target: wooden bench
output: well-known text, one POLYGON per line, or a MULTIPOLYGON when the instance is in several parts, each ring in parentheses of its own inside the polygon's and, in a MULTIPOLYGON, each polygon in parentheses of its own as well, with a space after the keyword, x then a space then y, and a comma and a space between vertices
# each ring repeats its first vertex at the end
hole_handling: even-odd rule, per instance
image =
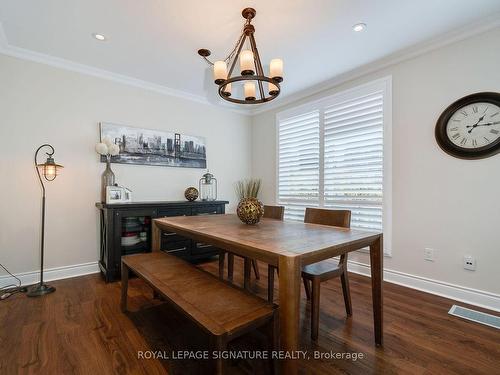
MULTIPOLYGON (((160 252, 122 256, 122 284, 121 307, 122 311, 127 311, 127 294, 129 273, 132 272, 147 283, 154 291, 200 327, 211 335, 213 350, 226 351, 227 343, 233 339, 259 327, 266 325, 266 330, 272 351, 277 345, 277 327, 278 321, 276 305, 271 304, 264 300, 221 280, 206 272, 197 268, 183 260, 171 255, 160 252)), ((216 363, 218 375, 223 372, 223 362, 219 355, 216 363)))

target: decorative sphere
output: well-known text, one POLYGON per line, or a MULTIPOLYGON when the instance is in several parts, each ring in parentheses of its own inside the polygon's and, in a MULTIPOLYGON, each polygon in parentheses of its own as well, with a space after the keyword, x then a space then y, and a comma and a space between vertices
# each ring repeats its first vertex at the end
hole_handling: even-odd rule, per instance
POLYGON ((189 201, 194 201, 198 198, 199 194, 198 190, 194 187, 189 187, 185 190, 184 194, 185 198, 189 201))
POLYGON ((264 214, 264 207, 262 203, 258 199, 254 198, 244 198, 240 200, 237 209, 237 214, 239 218, 243 223, 251 225, 256 224, 260 221, 260 219, 264 214))

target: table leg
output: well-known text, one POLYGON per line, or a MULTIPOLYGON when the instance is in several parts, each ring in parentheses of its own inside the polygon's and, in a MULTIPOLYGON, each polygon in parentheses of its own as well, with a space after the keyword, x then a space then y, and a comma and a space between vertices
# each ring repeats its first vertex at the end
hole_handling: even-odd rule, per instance
POLYGON ((127 308, 127 296, 128 288, 129 270, 128 266, 124 263, 122 261, 121 278, 121 309, 122 312, 126 312, 127 308))
POLYGON ((152 228, 152 251, 160 251, 161 249, 161 231, 159 227, 157 225, 153 219, 153 221, 151 226, 152 228))
POLYGON ((381 235, 370 247, 370 261, 371 271, 372 293, 373 312, 374 322, 375 342, 377 346, 381 346, 383 343, 383 295, 382 291, 383 275, 383 240, 381 235))
MULTIPOLYGON (((299 349, 299 332, 300 306, 301 266, 299 257, 290 257, 282 256, 279 260, 279 305, 280 311, 279 315, 280 321, 280 345, 282 350, 289 351, 294 351, 299 349)), ((282 373, 287 374, 293 374, 297 373, 297 365, 296 361, 286 359, 283 363, 283 369, 282 373)))

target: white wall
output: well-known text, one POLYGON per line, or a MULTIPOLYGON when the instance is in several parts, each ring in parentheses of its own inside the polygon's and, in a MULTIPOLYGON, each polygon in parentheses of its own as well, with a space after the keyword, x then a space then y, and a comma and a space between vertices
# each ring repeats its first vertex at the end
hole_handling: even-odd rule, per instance
MULTIPOLYGON (((263 199, 265 203, 274 203, 276 192, 276 139, 275 116, 279 111, 386 76, 392 75, 393 119, 393 224, 392 257, 385 260, 385 268, 400 272, 494 293, 500 293, 500 243, 499 239, 500 211, 500 155, 481 160, 465 161, 450 157, 440 150, 434 138, 434 128, 438 117, 447 106, 462 96, 481 91, 500 91, 500 28, 453 44, 362 77, 286 106, 253 117, 252 138, 252 175, 263 179, 263 199), (464 270, 462 266, 462 258, 465 253, 477 256, 477 270, 473 272, 464 270), (435 248, 435 262, 423 260, 424 247, 435 248)), ((364 263, 369 263, 366 254, 354 254, 351 259, 364 263)))
MULTIPOLYGON (((15 273, 37 270, 39 266, 40 198, 41 194, 33 166, 33 151, 42 143, 52 143, 56 149, 55 160, 65 167, 61 176, 47 185, 46 268, 50 268, 96 261, 98 257, 98 217, 95 203, 100 197, 100 177, 105 165, 100 163, 93 147, 99 138, 98 121, 105 121, 145 128, 169 130, 206 137, 208 166, 219 181, 219 198, 230 201, 229 211, 234 210, 236 198, 233 191, 233 183, 240 178, 248 177, 251 172, 251 131, 248 117, 210 106, 152 92, 40 64, 0 55, 0 137, 2 144, 0 155, 1 186, 0 213, 0 262, 15 273)), ((118 183, 128 187, 134 192, 134 200, 182 200, 184 189, 191 185, 196 186, 204 170, 197 169, 111 164, 118 183)))

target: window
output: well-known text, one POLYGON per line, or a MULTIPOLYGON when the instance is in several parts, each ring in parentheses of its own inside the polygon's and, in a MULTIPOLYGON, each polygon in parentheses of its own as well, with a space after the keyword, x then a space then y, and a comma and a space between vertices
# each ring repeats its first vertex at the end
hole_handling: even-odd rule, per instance
POLYGON ((285 207, 285 219, 301 221, 304 217, 305 207, 322 207, 336 209, 348 209, 352 211, 351 228, 367 230, 384 231, 385 252, 390 254, 391 184, 391 133, 390 129, 391 113, 390 78, 381 80, 292 109, 278 114, 278 156, 277 201, 285 207))

